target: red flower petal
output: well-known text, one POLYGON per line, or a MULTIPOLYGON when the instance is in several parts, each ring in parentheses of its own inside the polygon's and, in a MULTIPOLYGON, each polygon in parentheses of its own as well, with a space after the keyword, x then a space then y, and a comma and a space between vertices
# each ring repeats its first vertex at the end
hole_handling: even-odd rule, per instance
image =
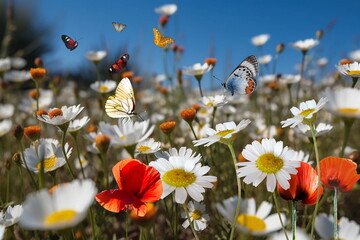
POLYGON ((112 169, 113 174, 117 183, 119 187, 119 189, 123 189, 123 184, 122 186, 121 178, 124 176, 121 176, 121 172, 123 168, 129 164, 133 164, 137 162, 140 163, 140 161, 135 159, 124 159, 126 160, 122 160, 115 165, 114 166, 112 169))
POLYGON ((126 205, 132 204, 134 201, 134 197, 128 193, 125 192, 121 190, 115 189, 111 189, 113 190, 107 190, 100 193, 95 196, 96 201, 103 207, 107 210, 112 212, 116 212, 125 211, 126 209, 126 205))

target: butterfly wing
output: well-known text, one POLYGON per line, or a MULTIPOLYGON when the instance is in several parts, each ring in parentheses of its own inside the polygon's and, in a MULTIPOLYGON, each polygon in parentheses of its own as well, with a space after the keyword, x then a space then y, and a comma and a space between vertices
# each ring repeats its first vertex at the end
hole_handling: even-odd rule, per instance
POLYGON ((127 54, 124 54, 118 59, 116 63, 115 63, 110 67, 108 71, 110 72, 108 73, 117 73, 124 68, 125 68, 129 59, 129 54, 125 53, 127 54))
POLYGON ((68 36, 66 35, 62 35, 61 38, 64 43, 66 47, 67 48, 71 51, 75 49, 78 45, 78 43, 79 42, 75 41, 68 36))
POLYGON ((169 37, 164 37, 158 29, 154 28, 153 27, 154 39, 154 44, 160 47, 164 47, 169 44, 174 43, 174 39, 173 39, 169 37))
POLYGON ((259 73, 259 69, 257 60, 255 56, 253 55, 250 56, 246 58, 246 59, 242 61, 238 67, 245 67, 249 69, 251 71, 252 75, 251 77, 254 77, 258 75, 259 73))
POLYGON ((115 31, 120 32, 121 32, 125 29, 127 25, 123 24, 119 24, 115 22, 112 22, 113 28, 114 26, 115 31))
POLYGON ((125 78, 121 80, 116 89, 115 95, 109 97, 106 102, 105 105, 105 111, 109 117, 114 118, 122 118, 134 116, 135 104, 135 100, 134 93, 130 80, 127 78, 125 78))

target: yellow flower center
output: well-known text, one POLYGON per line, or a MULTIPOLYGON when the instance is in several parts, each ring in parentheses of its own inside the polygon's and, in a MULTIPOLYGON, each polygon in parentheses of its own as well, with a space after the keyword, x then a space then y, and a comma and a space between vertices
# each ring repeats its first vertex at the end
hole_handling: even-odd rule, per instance
POLYGON ((197 210, 195 210, 191 213, 191 217, 195 220, 197 220, 201 219, 202 215, 202 212, 201 211, 196 209, 197 210))
POLYGON ((258 231, 256 232, 264 231, 266 230, 266 226, 265 222, 261 219, 255 216, 245 214, 241 214, 237 219, 238 224, 246 228, 251 231, 258 231))
POLYGON ((46 217, 44 221, 45 224, 48 225, 53 225, 60 224, 72 221, 76 216, 77 214, 77 212, 73 210, 69 209, 64 209, 66 210, 61 210, 53 213, 46 217))
POLYGON ((273 174, 279 171, 284 165, 284 163, 282 159, 278 157, 277 157, 272 153, 266 153, 259 156, 259 157, 256 162, 256 165, 259 170, 265 173, 269 174, 273 174))
POLYGON ((140 146, 138 149, 139 152, 145 152, 149 150, 151 148, 147 146, 140 146))
POLYGON ((214 102, 209 102, 205 105, 209 107, 210 107, 214 105, 214 102))
POLYGON ((235 131, 234 129, 226 129, 228 130, 223 130, 216 133, 215 135, 218 135, 224 137, 229 134, 235 131))
POLYGON ((125 136, 120 136, 120 139, 123 140, 125 139, 125 136))
POLYGON ((299 113, 299 115, 307 116, 316 110, 314 109, 307 109, 299 113))
POLYGON ((360 110, 356 108, 341 108, 339 109, 338 110, 339 113, 350 114, 355 114, 360 110))
POLYGON ((202 114, 206 114, 207 112, 207 110, 205 109, 201 109, 199 112, 202 114))
MULTIPOLYGON (((44 169, 47 170, 51 169, 55 164, 57 159, 55 155, 52 155, 52 156, 48 158, 43 160, 44 162, 44 169)), ((39 169, 41 168, 41 162, 40 162, 36 165, 37 169, 39 169)))
POLYGON ((354 71, 350 71, 349 70, 348 75, 359 75, 360 74, 360 70, 352 70, 354 71))
POLYGON ((101 92, 106 92, 109 88, 108 87, 103 85, 104 86, 100 86, 99 89, 101 92))
POLYGON ((182 169, 172 169, 174 170, 167 171, 163 176, 163 181, 167 184, 171 186, 178 187, 186 187, 192 184, 196 180, 196 176, 192 173, 187 172, 182 169))

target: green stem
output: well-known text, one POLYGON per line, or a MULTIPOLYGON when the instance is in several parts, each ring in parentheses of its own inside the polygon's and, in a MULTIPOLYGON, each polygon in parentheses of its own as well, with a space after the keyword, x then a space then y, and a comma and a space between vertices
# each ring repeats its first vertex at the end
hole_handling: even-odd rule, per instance
POLYGON ((203 94, 201 84, 201 80, 203 75, 196 75, 195 77, 198 83, 200 94, 202 98, 203 96, 203 94))
MULTIPOLYGON (((37 113, 39 110, 39 99, 40 95, 39 88, 39 83, 36 79, 35 81, 34 79, 37 93, 36 102, 36 111, 37 113)), ((35 117, 36 115, 36 114, 35 112, 35 117)))
POLYGON ((94 215, 92 211, 92 209, 90 206, 89 211, 91 225, 92 233, 93 240, 96 240, 95 223, 95 220, 94 215))
POLYGON ((218 107, 214 107, 212 115, 211 128, 214 128, 215 119, 215 115, 217 108, 218 107))
POLYGON ((352 87, 350 88, 354 88, 358 80, 358 77, 353 77, 352 80, 353 80, 352 87))
POLYGON ((344 124, 345 125, 344 138, 342 148, 340 153, 340 157, 344 157, 345 148, 346 148, 350 135, 350 131, 352 126, 354 122, 354 119, 343 118, 344 124))
POLYGON ((338 228, 337 221, 338 217, 337 202, 338 193, 338 189, 336 186, 334 189, 333 210, 333 214, 334 218, 333 229, 334 230, 333 235, 334 239, 339 239, 338 232, 338 228))
POLYGON ((273 67, 272 71, 274 75, 276 72, 277 62, 279 55, 280 54, 276 54, 274 58, 273 67))
POLYGON ((192 232, 196 240, 199 240, 199 237, 197 235, 196 230, 195 232, 193 221, 192 222, 189 214, 189 212, 185 203, 183 204, 182 204, 188 220, 189 221, 192 232))
POLYGON ((24 154, 24 149, 23 145, 21 141, 18 141, 20 148, 20 153, 25 166, 25 168, 26 168, 31 180, 33 187, 37 190, 39 189, 33 176, 29 168, 28 167, 24 154))
POLYGON ((128 210, 126 210, 125 217, 125 239, 128 240, 129 239, 128 236, 128 224, 129 226, 128 220, 129 222, 128 210))
POLYGON ((293 240, 296 240, 296 225, 297 215, 296 206, 296 202, 294 199, 292 202, 291 200, 292 212, 292 230, 293 240))
POLYGON ((109 188, 109 178, 107 162, 106 153, 101 152, 100 155, 100 159, 102 163, 103 171, 104 171, 105 179, 106 187, 109 188))
POLYGON ((292 84, 287 84, 287 88, 289 93, 289 100, 290 106, 293 106, 292 94, 291 89, 292 84))
POLYGON ((44 181, 45 175, 44 177, 45 168, 45 164, 44 159, 41 159, 40 166, 39 177, 39 189, 40 189, 44 188, 45 184, 44 181))
POLYGON ((83 166, 81 160, 79 148, 77 138, 77 133, 78 132, 72 134, 72 136, 73 136, 76 148, 78 160, 81 170, 81 172, 84 180, 86 177, 83 166))
POLYGON ((234 167, 237 184, 237 189, 238 191, 237 196, 238 198, 237 205, 233 222, 231 227, 230 240, 234 239, 234 235, 236 226, 237 218, 239 214, 240 210, 241 202, 241 182, 240 178, 237 177, 237 169, 236 165, 237 161, 233 145, 229 143, 230 144, 227 144, 232 156, 234 167))
POLYGON ((319 160, 319 155, 316 137, 315 134, 315 129, 313 124, 312 124, 310 125, 309 126, 311 131, 313 143, 314 145, 315 154, 317 166, 318 181, 318 185, 316 202, 315 207, 312 218, 311 232, 310 239, 312 240, 314 236, 314 232, 315 220, 318 210, 319 206, 320 190, 321 178, 321 172, 319 160))
POLYGON ((7 204, 9 202, 10 194, 10 168, 6 170, 6 197, 5 199, 7 204))
POLYGON ((192 132, 195 139, 198 140, 198 138, 195 132, 191 122, 189 120, 188 123, 190 127, 192 132))
POLYGON ((62 139, 62 152, 64 156, 64 158, 66 162, 71 175, 74 180, 76 178, 73 172, 68 159, 67 156, 65 149, 65 139, 68 126, 68 123, 67 126, 66 125, 63 129, 61 128, 62 132, 63 130, 62 139))
POLYGON ((281 217, 279 205, 276 197, 276 193, 274 191, 272 194, 276 209, 281 225, 284 233, 287 240, 289 240, 289 238, 286 231, 285 226, 283 222, 281 217))

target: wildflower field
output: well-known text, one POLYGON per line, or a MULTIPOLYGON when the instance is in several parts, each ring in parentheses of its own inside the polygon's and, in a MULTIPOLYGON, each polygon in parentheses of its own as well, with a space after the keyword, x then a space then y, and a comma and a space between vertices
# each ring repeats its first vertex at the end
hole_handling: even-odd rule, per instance
MULTIPOLYGON (((102 64, 109 53, 105 51, 89 51, 84 58, 96 71, 96 76, 82 83, 65 74, 52 74, 40 55, 28 60, 8 51, 16 29, 13 19, 13 6, 9 0, 6 5, 7 14, 0 56, 0 239, 138 239, 142 240, 165 239, 260 239, 277 240, 288 239, 360 240, 359 178, 357 170, 360 159, 360 93, 358 79, 360 75, 360 50, 353 51, 338 59, 336 66, 327 68, 329 59, 313 54, 327 35, 320 29, 312 37, 291 43, 279 43, 270 55, 261 55, 271 35, 260 34, 250 39, 253 55, 239 57, 238 63, 228 77, 220 82, 214 77, 214 70, 221 59, 204 57, 204 61, 190 66, 178 65, 186 47, 177 44, 177 40, 167 33, 167 29, 178 9, 176 4, 160 5, 153 14, 159 14, 159 22, 154 23, 152 44, 162 53, 164 66, 163 73, 144 77, 131 68, 132 52, 124 52, 104 69, 102 64), (297 74, 283 74, 277 70, 285 51, 296 51, 299 57, 297 74)), ((58 36, 64 51, 76 52, 81 42, 65 34, 58 36)), ((121 34, 129 25, 113 21, 113 30, 121 34)))

